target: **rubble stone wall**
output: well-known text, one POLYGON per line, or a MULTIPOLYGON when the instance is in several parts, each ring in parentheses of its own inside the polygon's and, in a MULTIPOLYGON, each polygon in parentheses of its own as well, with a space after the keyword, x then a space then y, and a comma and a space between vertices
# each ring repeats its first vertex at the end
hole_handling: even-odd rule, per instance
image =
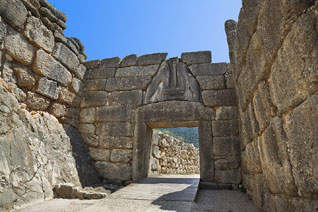
POLYGON ((245 187, 256 205, 266 211, 318 211, 318 147, 317 143, 318 133, 318 83, 318 65, 317 61, 318 49, 317 15, 318 7, 317 1, 312 0, 298 1, 272 0, 265 1, 243 0, 238 23, 231 21, 226 22, 226 28, 230 50, 231 67, 239 103, 239 108, 241 136, 242 164, 243 182, 245 187))
POLYGON ((109 181, 127 181, 136 180, 146 176, 148 172, 152 128, 188 126, 199 126, 199 131, 202 148, 200 153, 201 169, 201 176, 205 181, 237 184, 241 182, 240 167, 240 159, 236 99, 234 87, 226 63, 211 63, 211 52, 191 52, 182 54, 181 58, 171 58, 166 60, 167 53, 159 53, 140 56, 130 55, 121 60, 117 57, 91 61, 84 63, 87 69, 84 93, 81 105, 79 130, 88 148, 100 176, 109 181))
POLYGON ((149 169, 149 175, 153 176, 163 174, 200 174, 199 153, 199 149, 190 144, 159 131, 155 130, 154 129, 152 137, 150 160, 149 169))

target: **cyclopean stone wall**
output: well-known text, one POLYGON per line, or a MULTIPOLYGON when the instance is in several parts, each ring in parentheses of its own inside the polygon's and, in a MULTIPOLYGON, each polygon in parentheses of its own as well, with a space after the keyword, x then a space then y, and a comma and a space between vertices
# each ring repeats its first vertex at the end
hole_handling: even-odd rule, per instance
POLYGON ((86 62, 87 72, 83 98, 81 102, 80 122, 79 129, 100 176, 109 181, 127 181, 136 180, 147 176, 148 171, 152 128, 188 126, 199 126, 199 132, 201 179, 204 181, 233 184, 237 184, 241 182, 240 167, 240 159, 237 116, 236 97, 230 73, 228 72, 226 63, 211 63, 211 52, 193 52, 182 54, 181 59, 175 58, 166 59, 167 54, 161 53, 140 56, 130 55, 122 60, 118 57, 86 62))
POLYGON ((317 62, 318 48, 317 16, 318 6, 317 1, 312 0, 298 1, 270 0, 266 1, 243 0, 243 6, 240 12, 238 24, 233 21, 226 22, 226 28, 230 50, 231 67, 234 79, 239 102, 239 112, 240 116, 243 183, 257 206, 265 211, 318 211, 318 147, 317 143, 318 133, 318 83, 318 66, 317 62))
POLYGON ((77 130, 79 115, 79 106, 81 98, 81 90, 86 69, 83 64, 85 60, 84 48, 81 42, 75 38, 68 38, 63 35, 63 29, 65 29, 66 15, 57 9, 45 0, 0 0, 0 210, 15 208, 42 201, 52 199, 54 186, 60 183, 71 183, 78 186, 98 183, 99 179, 91 164, 88 153, 77 130))
POLYGON ((157 130, 154 130, 152 135, 151 144, 149 171, 148 175, 156 176, 162 174, 200 174, 199 155, 199 149, 190 144, 164 133, 157 130))

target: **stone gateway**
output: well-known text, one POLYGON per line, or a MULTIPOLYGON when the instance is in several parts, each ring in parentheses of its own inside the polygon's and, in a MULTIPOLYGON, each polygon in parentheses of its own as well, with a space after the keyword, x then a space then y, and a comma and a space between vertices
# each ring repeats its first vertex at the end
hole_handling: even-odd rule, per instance
MULTIPOLYGON (((52 199, 54 195, 53 189, 57 188, 60 196, 67 193, 72 197, 72 185, 82 187, 98 185, 102 182, 128 183, 148 176, 149 172, 158 170, 152 145, 156 136, 153 132, 154 128, 199 127, 199 155, 192 152, 194 164, 199 162, 201 182, 213 184, 216 188, 238 189, 241 185, 259 209, 272 212, 299 211, 309 212, 318 210, 318 50, 318 3, 314 0, 293 1, 279 0, 243 0, 238 22, 231 20, 224 23, 229 46, 230 63, 212 63, 212 54, 208 51, 191 52, 183 53, 180 58, 167 58, 167 52, 138 56, 133 54, 121 59, 117 57, 91 61, 86 61, 84 46, 78 38, 64 36, 63 31, 66 27, 67 16, 46 0, 0 0, 0 211, 8 211, 52 199)), ((79 190, 77 194, 84 198, 88 191, 79 190)))

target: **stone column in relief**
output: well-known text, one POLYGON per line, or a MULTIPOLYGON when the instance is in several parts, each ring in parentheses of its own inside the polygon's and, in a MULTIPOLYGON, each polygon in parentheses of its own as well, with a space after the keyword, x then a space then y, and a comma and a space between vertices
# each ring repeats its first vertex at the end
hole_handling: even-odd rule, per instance
POLYGON ((133 170, 132 177, 133 181, 136 181, 141 179, 145 177, 147 177, 149 167, 150 151, 151 146, 152 130, 146 123, 137 123, 135 127, 134 139, 133 152, 133 162, 132 166, 133 170))
POLYGON ((200 177, 203 182, 213 182, 214 180, 214 166, 213 147, 212 122, 210 121, 199 121, 199 126, 198 130, 199 134, 199 145, 200 165, 200 177))

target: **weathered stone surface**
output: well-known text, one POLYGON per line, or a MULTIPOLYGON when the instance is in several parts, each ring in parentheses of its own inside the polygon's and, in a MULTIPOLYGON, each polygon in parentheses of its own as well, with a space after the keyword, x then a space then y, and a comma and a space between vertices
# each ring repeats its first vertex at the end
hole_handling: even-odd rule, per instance
POLYGON ((231 74, 227 74, 225 75, 226 87, 227 89, 231 88, 235 88, 234 80, 233 79, 233 75, 231 74))
POLYGON ((110 159, 112 162, 119 163, 129 163, 131 161, 132 157, 132 150, 120 149, 113 149, 111 152, 110 159))
POLYGON ((0 44, 2 43, 7 33, 7 27, 5 23, 3 21, 1 17, 0 19, 0 44))
POLYGON ((104 161, 109 162, 110 160, 110 150, 104 149, 99 149, 91 147, 89 149, 89 153, 92 159, 96 161, 104 161))
POLYGON ((111 58, 106 58, 100 61, 100 67, 107 68, 115 68, 119 67, 119 64, 121 60, 119 57, 115 57, 111 58))
POLYGON ((129 55, 123 58, 123 59, 120 64, 120 68, 121 67, 136 66, 137 65, 137 61, 138 57, 136 54, 132 54, 130 55, 129 55))
POLYGON ((98 147, 98 141, 99 137, 95 135, 89 134, 85 134, 81 133, 81 138, 82 136, 84 143, 87 145, 85 146, 92 147, 98 147))
POLYGON ((75 75, 77 77, 82 80, 83 80, 86 72, 86 67, 84 65, 80 64, 78 68, 73 72, 75 75))
POLYGON ((150 83, 152 79, 150 76, 139 76, 141 77, 136 77, 118 78, 109 78, 107 81, 106 87, 107 91, 114 91, 123 90, 121 91, 128 90, 135 90, 140 89, 145 90, 146 88, 150 83))
POLYGON ((115 76, 116 68, 112 68, 98 67, 100 68, 89 69, 89 70, 86 76, 87 79, 100 79, 111 78, 115 76))
POLYGON ((117 164, 109 162, 97 162, 96 161, 95 166, 100 176, 110 181, 116 181, 114 182, 121 181, 127 181, 131 180, 131 177, 132 169, 130 164, 117 164))
POLYGON ((232 156, 228 157, 224 158, 226 159, 221 158, 219 159, 215 159, 214 166, 216 171, 217 170, 224 171, 239 170, 239 169, 241 165, 241 161, 239 156, 230 157, 232 156))
POLYGON ((206 63, 202 64, 194 64, 190 66, 189 66, 191 73, 195 76, 209 76, 218 75, 222 75, 226 73, 228 64, 226 63, 206 63))
POLYGON ((30 16, 27 20, 26 26, 25 29, 24 34, 26 37, 28 39, 36 45, 37 47, 42 48, 48 52, 52 52, 54 45, 54 37, 52 32, 45 27, 42 23, 40 19, 30 16))
POLYGON ((49 113, 58 118, 62 117, 66 114, 67 110, 66 111, 66 106, 58 103, 55 103, 51 105, 48 111, 49 113))
POLYGON ((34 87, 35 83, 35 81, 34 74, 27 69, 27 68, 23 66, 15 65, 13 68, 14 72, 17 77, 17 85, 20 87, 26 88, 30 90, 34 87))
POLYGON ((69 105, 73 105, 75 100, 76 95, 68 90, 67 88, 61 88, 59 93, 59 97, 58 98, 59 102, 64 103, 69 105))
POLYGON ((213 140, 212 135, 213 137, 212 130, 211 121, 200 121, 198 131, 199 135, 200 163, 200 177, 203 182, 212 182, 216 179, 214 179, 215 175, 214 170, 214 165, 213 161, 212 163, 210 162, 214 160, 213 151, 213 140), (209 147, 211 148, 206 148, 209 147))
POLYGON ((88 61, 84 63, 84 64, 87 69, 91 69, 98 68, 100 64, 100 60, 90 60, 92 61, 88 61))
POLYGON ((26 93, 25 95, 24 91, 17 87, 18 86, 14 83, 10 83, 12 82, 8 83, 7 84, 7 88, 10 93, 12 93, 19 102, 25 102, 26 97, 26 93))
POLYGON ((213 136, 219 137, 234 136, 238 135, 239 133, 239 129, 237 120, 215 120, 217 121, 212 121, 212 126, 213 136))
POLYGON ((82 81, 76 78, 72 78, 74 79, 72 80, 70 90, 75 93, 78 93, 82 91, 83 86, 83 82, 80 82, 82 81))
POLYGON ((238 117, 237 110, 238 110, 236 106, 221 106, 216 109, 216 120, 222 120, 233 119, 237 119, 238 117))
POLYGON ((287 143, 289 152, 292 171, 298 190, 299 196, 310 196, 310 194, 316 193, 318 189, 317 186, 318 169, 318 166, 316 162, 318 157, 317 144, 317 140, 318 128, 317 124, 318 112, 318 95, 314 95, 309 98, 286 117, 284 127, 288 139, 287 143))
POLYGON ((214 90, 225 89, 225 80, 223 75, 217 75, 213 76, 199 76, 196 78, 200 85, 201 89, 206 90, 214 90))
POLYGON ((85 90, 90 91, 102 91, 106 90, 106 85, 107 79, 95 79, 93 80, 86 80, 85 85, 85 90))
POLYGON ((96 109, 94 108, 82 108, 80 112, 80 119, 81 123, 94 123, 95 119, 95 117, 96 109))
POLYGON ((99 135, 113 136, 120 137, 129 137, 133 136, 134 130, 134 125, 129 123, 113 122, 109 123, 98 123, 97 125, 97 129, 96 134, 99 135))
POLYGON ((17 28, 19 30, 23 30, 24 28, 24 24, 26 20, 27 16, 27 10, 21 1, 17 0, 1 0, 0 3, 0 13, 1 15, 6 21, 7 22, 13 25, 13 27, 17 28))
POLYGON ((77 70, 77 69, 79 65, 79 61, 77 57, 68 47, 61 43, 56 43, 56 44, 53 51, 53 56, 64 65, 69 68, 69 69, 74 71, 77 70))
POLYGON ((81 134, 95 134, 96 128, 94 124, 80 124, 78 128, 78 130, 79 130, 81 134))
POLYGON ((123 105, 119 106, 107 106, 101 107, 96 110, 95 120, 98 122, 119 122, 130 121, 131 117, 131 107, 128 105, 129 106, 123 105))
POLYGON ((225 183, 230 183, 239 184, 241 181, 241 173, 238 171, 216 171, 215 174, 215 180, 216 182, 225 183))
POLYGON ((243 172, 251 174, 260 173, 262 173, 262 169, 259 152, 258 147, 258 139, 253 142, 246 145, 245 149, 246 150, 242 152, 242 168, 243 172))
POLYGON ((11 30, 5 39, 5 47, 8 52, 14 59, 23 64, 29 66, 31 63, 35 53, 35 49, 34 48, 21 34, 11 30))
POLYGON ((67 69, 58 62, 50 55, 46 53, 42 50, 38 50, 36 58, 33 65, 33 71, 38 74, 42 76, 44 76, 50 79, 55 80, 65 86, 66 86, 71 82, 72 76, 67 70, 67 69))
POLYGON ((149 54, 143 55, 138 58, 137 63, 139 65, 150 65, 159 64, 163 62, 166 58, 168 54, 169 53, 157 53, 153 54, 149 54))
POLYGON ((101 136, 99 139, 99 147, 109 149, 128 149, 132 149, 133 145, 132 138, 130 137, 119 137, 105 136, 101 136))
POLYGON ((233 106, 237 105, 236 101, 236 97, 235 90, 233 89, 227 89, 223 90, 206 90, 202 92, 202 98, 205 105, 208 106, 212 107, 217 106, 233 106))
POLYGON ((14 65, 10 62, 5 62, 2 69, 1 77, 2 77, 4 81, 8 83, 8 82, 17 83, 17 79, 14 73, 13 66, 14 65))
POLYGON ((22 2, 28 11, 29 10, 32 14, 34 16, 40 18, 40 14, 35 6, 27 0, 22 0, 22 2))
POLYGON ((214 137, 213 140, 213 152, 214 158, 232 156, 239 156, 240 154, 240 142, 238 137, 214 137))
POLYGON ((51 12, 52 11, 44 7, 41 7, 39 10, 40 14, 43 16, 47 17, 51 22, 56 23, 58 20, 58 18, 51 12))
POLYGON ((201 63, 211 63, 212 57, 212 53, 209 51, 199 51, 197 52, 189 52, 183 53, 181 54, 181 58, 187 65, 201 63))
POLYGON ((29 92, 27 92, 26 103, 29 109, 30 108, 32 110, 37 110, 44 111, 49 107, 50 101, 46 98, 42 96, 35 93, 29 92))
POLYGON ((61 124, 51 115, 47 113, 30 113, 23 109, 19 109, 19 105, 12 95, 10 94, 1 86, 0 91, 0 100, 2 107, 7 109, 1 111, 1 125, 7 126, 7 128, 1 127, 2 132, 0 138, 1 144, 0 148, 1 162, 1 168, 0 168, 2 183, 1 182, 0 205, 6 209, 12 209, 12 206, 16 207, 20 207, 26 204, 32 204, 53 198, 53 188, 57 183, 61 183, 67 181, 79 186, 80 182, 77 174, 75 162, 71 154, 72 150, 70 141, 61 124))
POLYGON ((153 76, 157 73, 159 66, 160 65, 150 65, 148 66, 136 66, 120 68, 117 69, 115 77, 119 77, 118 78, 122 77, 147 76, 153 76))
POLYGON ((108 97, 108 93, 103 91, 86 91, 80 105, 82 107, 99 106, 104 106, 106 103, 108 97))
POLYGON ((130 105, 134 108, 140 106, 142 103, 142 91, 140 90, 136 90, 132 91, 115 91, 110 93, 108 99, 108 104, 111 105, 120 105, 118 104, 130 105))
POLYGON ((177 58, 172 58, 167 61, 163 62, 157 74, 152 81, 152 83, 148 86, 145 98, 145 103, 151 103, 170 100, 181 100, 196 101, 196 102, 200 101, 199 87, 197 82, 194 77, 190 74, 189 70, 184 62, 177 58))
POLYGON ((58 98, 59 90, 59 89, 56 82, 48 79, 44 77, 40 79, 38 83, 38 88, 37 86, 36 92, 52 99, 56 100, 58 98))
POLYGON ((169 123, 178 122, 187 122, 203 120, 213 120, 215 116, 215 111, 211 108, 204 107, 202 103, 191 102, 181 101, 166 101, 168 102, 163 102, 151 104, 138 108, 137 113, 137 122, 171 122, 169 123))

